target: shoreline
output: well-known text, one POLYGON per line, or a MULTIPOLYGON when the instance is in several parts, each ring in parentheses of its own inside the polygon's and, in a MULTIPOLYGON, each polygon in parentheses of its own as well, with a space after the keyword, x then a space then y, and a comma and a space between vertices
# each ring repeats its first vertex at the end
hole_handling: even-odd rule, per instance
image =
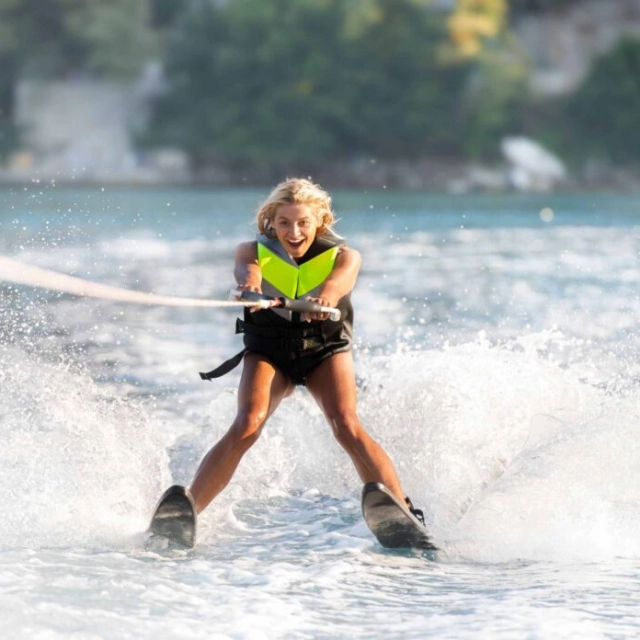
POLYGON ((350 190, 428 192, 449 195, 574 193, 578 191, 640 193, 640 168, 610 167, 580 175, 571 174, 563 180, 527 188, 518 187, 510 178, 508 165, 500 163, 482 166, 478 163, 443 161, 422 159, 415 161, 380 162, 332 164, 330 168, 302 169, 278 172, 274 170, 235 172, 217 167, 206 170, 174 173, 156 169, 144 169, 125 172, 95 171, 76 172, 0 169, 0 188, 21 188, 32 185, 49 185, 62 188, 87 188, 160 189, 164 188, 187 189, 220 189, 269 188, 286 177, 303 175, 331 189, 350 190))

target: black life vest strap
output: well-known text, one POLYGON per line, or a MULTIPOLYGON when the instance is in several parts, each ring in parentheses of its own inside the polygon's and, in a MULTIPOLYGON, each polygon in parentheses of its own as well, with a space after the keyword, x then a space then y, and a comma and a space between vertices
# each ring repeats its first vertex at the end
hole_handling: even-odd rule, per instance
POLYGON ((200 372, 200 376, 202 380, 211 380, 214 378, 222 377, 239 365, 243 358, 245 353, 248 350, 244 349, 242 351, 224 362, 212 371, 205 373, 200 372))

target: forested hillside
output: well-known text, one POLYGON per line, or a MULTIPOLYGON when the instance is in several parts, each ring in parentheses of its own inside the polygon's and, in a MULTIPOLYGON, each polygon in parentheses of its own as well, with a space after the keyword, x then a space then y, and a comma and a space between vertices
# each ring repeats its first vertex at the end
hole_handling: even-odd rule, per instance
POLYGON ((523 135, 540 140, 579 169, 587 161, 604 165, 634 165, 640 145, 640 131, 631 125, 640 109, 640 0, 607 0, 608 14, 595 0, 363 0, 347 3, 342 0, 257 0, 199 1, 147 0, 131 1, 0 0, 0 155, 6 158, 24 143, 16 118, 16 86, 22 81, 86 78, 132 82, 154 61, 161 64, 164 88, 145 106, 146 111, 130 134, 140 153, 169 148, 184 151, 194 172, 205 175, 207 167, 223 167, 229 174, 272 175, 294 168, 311 172, 330 163, 350 163, 368 157, 382 163, 437 158, 447 161, 496 161, 503 136, 523 135), (607 25, 616 32, 614 44, 595 52, 569 36, 582 28, 597 34, 598 21, 610 20, 612 7, 621 25, 607 25), (583 66, 569 93, 536 91, 544 78, 562 79, 562 65, 582 55, 583 66), (561 25, 553 43, 542 42, 549 25, 561 25))

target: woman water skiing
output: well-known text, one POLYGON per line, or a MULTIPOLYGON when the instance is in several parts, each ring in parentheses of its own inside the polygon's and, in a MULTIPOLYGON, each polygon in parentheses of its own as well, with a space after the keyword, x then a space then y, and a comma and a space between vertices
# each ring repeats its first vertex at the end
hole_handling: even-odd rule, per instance
POLYGON ((383 483, 402 502, 406 500, 414 515, 422 515, 406 498, 391 460, 379 444, 366 432, 356 413, 356 386, 351 348, 353 313, 350 299, 361 265, 360 255, 331 230, 334 220, 330 196, 318 186, 306 179, 290 179, 278 185, 259 208, 256 219, 259 233, 257 240, 240 244, 236 250, 234 274, 239 291, 294 298, 307 298, 326 307, 337 307, 342 313, 339 321, 332 320, 323 312, 301 314, 282 309, 245 310, 244 319, 237 322, 237 330, 244 334, 245 350, 202 378, 208 379, 222 375, 242 360, 243 366, 239 387, 237 415, 227 432, 204 457, 190 487, 197 512, 202 512, 230 481, 242 457, 257 440, 264 425, 283 399, 292 393, 296 385, 304 385, 319 405, 340 444, 350 457, 362 481, 383 483))

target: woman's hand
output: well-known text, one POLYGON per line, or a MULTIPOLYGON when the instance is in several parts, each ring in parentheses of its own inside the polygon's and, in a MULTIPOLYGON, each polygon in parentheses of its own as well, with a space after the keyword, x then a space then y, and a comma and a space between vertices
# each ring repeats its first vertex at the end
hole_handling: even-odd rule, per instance
MULTIPOLYGON (((235 290, 240 292, 247 291, 255 293, 262 293, 260 286, 254 286, 250 284, 236 284, 235 290)), ((239 301, 242 299, 239 295, 234 298, 239 301)))
MULTIPOLYGON (((238 284, 236 287, 236 291, 241 294, 241 293, 246 291, 261 294, 261 287, 248 284, 238 284)), ((257 306, 248 307, 251 314, 261 309, 261 307, 257 306)), ((238 295, 234 298, 238 301, 242 301, 241 295, 238 295)))
MULTIPOLYGON (((361 257, 359 252, 346 246, 342 246, 336 258, 334 269, 318 290, 318 297, 307 299, 335 309, 341 299, 352 291, 358 275, 361 263, 361 257)), ((304 313, 300 318, 305 321, 318 320, 326 320, 330 317, 328 313, 304 313)))
MULTIPOLYGON (((320 321, 329 320, 330 314, 326 312, 306 312, 301 314, 301 320, 307 322, 316 321, 320 321)), ((328 299, 320 297, 316 298, 311 297, 307 297, 306 300, 310 302, 314 302, 322 306, 327 307, 334 307, 335 305, 331 303, 328 299)))

